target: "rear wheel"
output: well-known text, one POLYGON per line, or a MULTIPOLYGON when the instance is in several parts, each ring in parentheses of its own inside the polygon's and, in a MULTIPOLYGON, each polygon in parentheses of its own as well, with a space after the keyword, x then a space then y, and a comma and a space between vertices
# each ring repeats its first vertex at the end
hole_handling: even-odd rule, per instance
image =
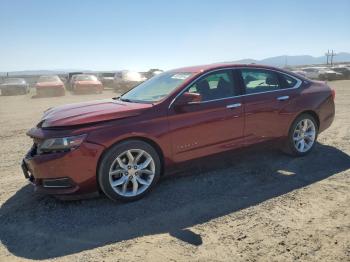
POLYGON ((98 172, 98 182, 103 192, 112 200, 133 201, 141 198, 151 190, 155 185, 160 177, 161 165, 159 155, 153 147, 143 141, 131 140, 120 143, 114 146, 103 156, 98 172))
POLYGON ((302 114, 294 121, 289 131, 288 139, 286 148, 286 152, 292 155, 297 156, 301 156, 305 155, 310 152, 313 148, 316 142, 318 134, 318 126, 316 121, 312 115, 308 114, 302 114))

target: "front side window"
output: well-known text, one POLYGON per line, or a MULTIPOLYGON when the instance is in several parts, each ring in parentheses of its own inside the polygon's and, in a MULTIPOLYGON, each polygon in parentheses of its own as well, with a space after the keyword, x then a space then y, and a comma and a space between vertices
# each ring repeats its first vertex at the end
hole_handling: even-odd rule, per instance
POLYGON ((280 89, 280 86, 277 73, 271 71, 260 69, 241 69, 241 72, 244 83, 245 84, 246 94, 250 94, 259 93, 277 90, 280 89))
POLYGON ((189 88, 188 92, 193 93, 197 93, 201 95, 202 101, 207 101, 235 96, 236 94, 235 90, 236 87, 232 78, 230 71, 221 71, 219 72, 212 73, 205 77, 200 79, 189 88))

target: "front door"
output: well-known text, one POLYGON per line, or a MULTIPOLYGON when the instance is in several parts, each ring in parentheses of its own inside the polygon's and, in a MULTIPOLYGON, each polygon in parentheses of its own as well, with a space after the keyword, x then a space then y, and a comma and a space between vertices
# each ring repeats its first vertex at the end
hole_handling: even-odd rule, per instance
POLYGON ((236 97, 239 93, 237 77, 235 77, 232 70, 220 70, 205 75, 199 79, 192 85, 187 88, 184 93, 187 92, 200 94, 202 98, 200 102, 190 103, 182 107, 180 111, 172 106, 169 110, 169 125, 171 134, 174 160, 179 162, 235 148, 243 144, 243 127, 244 123, 243 116, 243 108, 242 97, 236 97))

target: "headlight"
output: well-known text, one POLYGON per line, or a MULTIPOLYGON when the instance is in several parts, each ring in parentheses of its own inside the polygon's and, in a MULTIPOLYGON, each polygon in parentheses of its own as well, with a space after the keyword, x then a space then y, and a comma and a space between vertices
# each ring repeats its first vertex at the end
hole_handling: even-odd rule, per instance
POLYGON ((85 133, 84 135, 74 136, 70 137, 56 138, 52 138, 44 140, 39 146, 38 144, 38 151, 39 153, 44 152, 57 152, 68 151, 76 148, 83 142, 86 137, 85 133))

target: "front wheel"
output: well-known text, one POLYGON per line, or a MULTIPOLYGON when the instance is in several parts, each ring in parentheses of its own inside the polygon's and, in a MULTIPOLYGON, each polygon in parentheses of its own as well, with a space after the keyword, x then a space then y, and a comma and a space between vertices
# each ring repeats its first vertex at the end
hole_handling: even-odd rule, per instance
POLYGON ((103 192, 112 200, 133 201, 141 198, 153 188, 157 182, 160 176, 161 164, 159 156, 156 150, 152 146, 142 141, 132 140, 123 142, 114 146, 103 156, 98 172, 98 182, 103 192))
POLYGON ((292 155, 297 156, 301 156, 305 155, 310 152, 313 148, 316 142, 318 134, 318 126, 316 121, 314 117, 309 114, 302 114, 294 121, 290 128, 288 138, 286 149, 286 152, 292 155))

